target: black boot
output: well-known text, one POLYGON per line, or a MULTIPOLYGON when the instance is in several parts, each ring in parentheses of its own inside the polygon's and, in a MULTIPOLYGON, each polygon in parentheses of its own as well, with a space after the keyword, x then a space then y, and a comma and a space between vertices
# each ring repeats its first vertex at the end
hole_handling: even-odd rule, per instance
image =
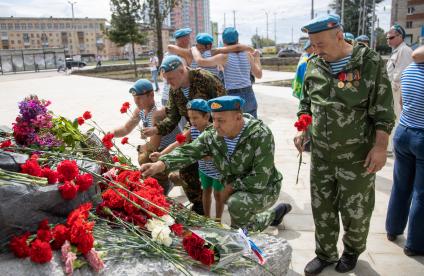
POLYGON ((395 235, 387 233, 387 239, 390 241, 395 241, 397 239, 397 235, 395 235))
POLYGON ((289 204, 285 204, 284 203, 277 205, 274 209, 275 214, 275 218, 271 224, 269 225, 272 226, 278 226, 283 221, 283 217, 292 210, 292 206, 289 204))
POLYGON ((358 255, 354 254, 343 253, 337 264, 335 268, 336 271, 340 273, 344 273, 350 271, 354 269, 357 263, 358 257, 358 255))
POLYGON ((317 275, 322 272, 324 268, 333 264, 333 262, 329 262, 321 259, 319 257, 315 257, 314 259, 309 262, 306 266, 304 270, 305 276, 312 276, 317 275))
POLYGON ((411 257, 414 256, 424 256, 424 251, 416 251, 409 248, 405 246, 403 252, 404 250, 404 254, 411 257))

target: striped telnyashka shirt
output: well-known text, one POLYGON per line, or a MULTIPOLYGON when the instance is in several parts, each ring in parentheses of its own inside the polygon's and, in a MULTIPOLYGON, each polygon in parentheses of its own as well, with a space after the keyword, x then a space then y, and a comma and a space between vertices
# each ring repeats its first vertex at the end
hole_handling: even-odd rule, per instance
POLYGON ((238 53, 229 53, 227 57, 227 61, 224 67, 224 72, 225 86, 226 90, 238 89, 245 88, 251 86, 250 74, 251 70, 250 62, 246 52, 240 52, 238 53))
MULTIPOLYGON (((160 145, 159 148, 162 149, 166 148, 169 145, 175 142, 176 141, 176 137, 180 132, 180 130, 178 126, 172 131, 172 132, 166 135, 161 137, 160 145)), ((140 111, 139 116, 143 124, 143 127, 153 127, 152 119, 153 113, 153 112, 157 110, 156 106, 154 106, 146 115, 143 109, 140 111)))
MULTIPOLYGON (((198 160, 199 170, 206 175, 212 178, 216 179, 220 179, 220 175, 218 171, 211 160, 198 160)), ((191 137, 192 141, 193 141, 199 137, 201 133, 198 129, 192 126, 190 127, 191 137)))
POLYGON ((411 63, 403 72, 401 78, 402 100, 402 107, 403 107, 400 118, 400 124, 407 127, 415 128, 424 129, 424 63, 419 64, 415 63, 411 63))

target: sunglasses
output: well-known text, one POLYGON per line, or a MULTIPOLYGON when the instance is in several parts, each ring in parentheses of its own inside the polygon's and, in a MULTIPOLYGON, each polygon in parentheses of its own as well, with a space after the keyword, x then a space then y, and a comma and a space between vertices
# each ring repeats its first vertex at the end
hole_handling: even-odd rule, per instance
POLYGON ((386 37, 387 40, 391 40, 395 38, 397 36, 393 36, 389 37, 386 37))

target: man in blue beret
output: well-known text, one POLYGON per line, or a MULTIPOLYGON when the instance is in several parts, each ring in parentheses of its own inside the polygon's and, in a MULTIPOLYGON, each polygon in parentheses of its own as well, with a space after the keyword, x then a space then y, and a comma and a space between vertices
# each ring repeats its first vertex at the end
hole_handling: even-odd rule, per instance
MULTIPOLYGON (((123 137, 128 135, 137 127, 142 124, 142 128, 151 127, 157 122, 161 121, 165 116, 165 108, 158 109, 155 104, 153 87, 150 81, 146 79, 140 79, 132 85, 129 91, 133 98, 136 107, 130 118, 124 125, 114 129, 112 132, 115 137, 123 137)), ((176 126, 169 134, 163 136, 155 135, 144 145, 138 147, 139 155, 138 161, 141 164, 145 163, 149 161, 148 155, 155 151, 163 149, 174 142, 175 142, 177 134, 182 131, 176 126)), ((154 177, 156 177, 164 188, 166 193, 168 193, 172 187, 165 177, 159 175, 154 177)))
POLYGON ((362 35, 358 36, 356 39, 355 37, 355 41, 360 42, 366 45, 367 46, 369 46, 369 42, 370 40, 368 36, 366 35, 362 35))
MULTIPOLYGON (((396 116, 396 122, 395 129, 399 122, 401 111, 402 110, 401 106, 401 84, 400 86, 402 72, 413 62, 412 53, 413 51, 404 41, 406 34, 405 30, 402 26, 398 24, 394 24, 386 35, 388 45, 392 48, 392 52, 390 57, 386 64, 388 75, 391 82, 394 102, 394 108, 396 116)), ((393 133, 389 140, 389 145, 388 149, 391 156, 393 155, 393 133)))
POLYGON ((192 143, 183 146, 166 155, 161 156, 157 162, 140 166, 144 176, 154 175, 159 172, 174 170, 183 167, 207 156, 211 156, 214 164, 221 176, 220 182, 225 184, 223 199, 227 202, 233 228, 246 228, 250 231, 262 231, 269 226, 277 226, 282 222, 283 218, 293 208, 288 204, 278 204, 274 209, 270 209, 276 202, 280 194, 282 175, 275 167, 274 158, 275 144, 272 132, 262 121, 255 119, 249 114, 243 114, 242 110, 245 102, 242 98, 235 96, 223 96, 208 101, 213 120, 213 128, 208 128, 192 143))
MULTIPOLYGON (((182 117, 189 121, 186 104, 191 100, 199 98, 207 100, 219 96, 226 94, 225 90, 220 81, 217 77, 205 70, 197 69, 192 69, 186 66, 182 59, 175 55, 169 55, 164 58, 160 67, 160 71, 170 87, 169 94, 169 102, 166 108, 166 118, 162 121, 157 123, 151 127, 145 128, 143 132, 146 136, 150 137, 158 134, 163 136, 169 134, 178 124, 182 117)), ((200 214, 203 214, 202 199, 201 197, 202 193, 200 183, 198 177, 197 162, 185 168, 180 170, 180 175, 184 182, 183 188, 188 198, 193 204, 193 210, 200 214)))
MULTIPOLYGON (((217 54, 212 57, 207 58, 203 57, 198 49, 192 46, 192 53, 196 63, 200 66, 208 67, 209 66, 221 66, 225 69, 223 71, 225 87, 229 95, 239 96, 246 101, 243 111, 250 114, 257 119, 257 101, 252 87, 251 78, 250 79, 251 73, 257 78, 262 78, 262 70, 260 62, 260 56, 258 51, 254 51, 253 54, 247 51, 224 53, 217 54)), ((223 32, 222 37, 225 46, 238 45, 238 33, 236 29, 231 27, 226 27, 223 32)))
MULTIPOLYGON (((174 35, 176 46, 177 47, 179 47, 183 49, 189 49, 191 45, 191 40, 190 35, 192 31, 190 28, 183 28, 175 31, 174 35)), ((162 102, 162 106, 166 106, 169 100, 169 86, 165 79, 164 78, 164 83, 161 102, 162 102)), ((186 65, 190 65, 192 61, 191 57, 190 59, 183 59, 186 65)), ((175 54, 173 52, 169 52, 169 48, 167 53, 165 51, 164 58, 171 53, 171 54, 175 54)), ((185 121, 181 122, 185 124, 185 121)))
MULTIPOLYGON (((386 161, 386 152, 389 135, 394 125, 393 101, 390 84, 383 60, 375 51, 364 45, 350 40, 345 40, 338 16, 330 15, 316 18, 301 29, 308 33, 315 55, 310 57, 305 75, 298 115, 308 114, 312 116, 311 132, 311 168, 310 177, 312 210, 315 225, 316 257, 305 266, 305 275, 317 275, 326 267, 336 263, 336 271, 343 273, 354 269, 359 255, 365 250, 368 232, 375 199, 375 173, 383 167, 386 161), (337 244, 340 226, 339 215, 340 214, 345 232, 343 238, 344 251, 341 257, 338 256, 337 244)), ((306 130, 295 135, 294 142, 299 152, 303 152, 306 130)))

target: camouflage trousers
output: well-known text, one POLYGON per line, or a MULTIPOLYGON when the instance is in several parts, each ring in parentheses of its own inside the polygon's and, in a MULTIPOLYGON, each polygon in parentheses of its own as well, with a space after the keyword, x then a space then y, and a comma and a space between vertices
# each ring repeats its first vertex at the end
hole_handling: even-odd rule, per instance
POLYGON ((205 214, 204 213, 202 199, 202 192, 201 185, 199 177, 198 168, 197 162, 184 168, 179 171, 181 179, 183 180, 182 187, 189 201, 193 204, 192 209, 195 212, 201 215, 205 214))
POLYGON ((252 193, 240 191, 237 191, 229 197, 227 203, 228 209, 231 219, 231 228, 246 228, 252 232, 260 232, 267 228, 275 218, 275 212, 270 209, 278 199, 279 193, 274 191, 266 193, 252 193))
POLYGON ((363 161, 350 163, 344 162, 334 163, 323 160, 313 156, 311 164, 311 203, 315 227, 316 255, 323 260, 332 261, 337 261, 338 257, 337 244, 340 226, 339 219, 339 213, 340 213, 344 230, 343 240, 344 248, 344 252, 358 255, 364 251, 366 247, 366 242, 369 230, 370 221, 375 201, 375 174, 368 174, 363 166, 363 161))

